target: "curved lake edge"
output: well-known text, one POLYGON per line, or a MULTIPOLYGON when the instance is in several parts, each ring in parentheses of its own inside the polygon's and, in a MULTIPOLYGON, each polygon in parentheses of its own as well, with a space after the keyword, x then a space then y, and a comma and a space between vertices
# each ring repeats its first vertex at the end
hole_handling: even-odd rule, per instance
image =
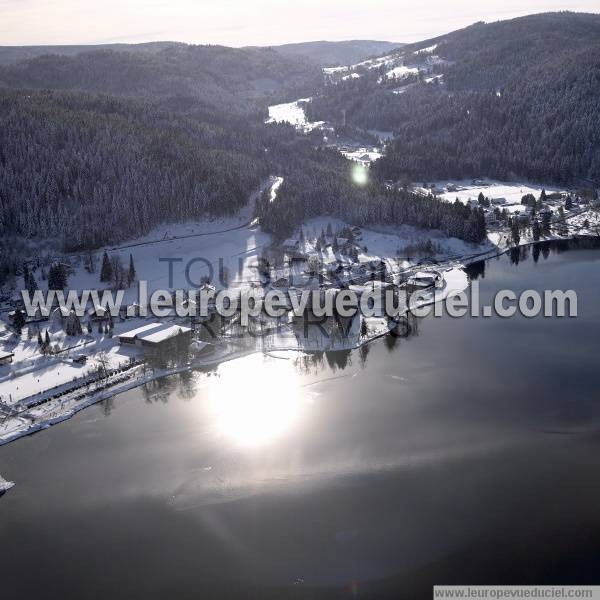
MULTIPOLYGON (((50 419, 34 423, 28 428, 0 437, 0 447, 22 438, 45 430, 52 426, 68 420, 80 412, 94 405, 128 391, 180 373, 213 369, 222 364, 257 354, 270 355, 275 352, 289 352, 309 354, 322 351, 317 351, 302 347, 274 348, 267 352, 257 346, 223 355, 194 360, 188 364, 167 369, 155 370, 151 373, 144 372, 142 377, 135 379, 131 378, 95 393, 88 394, 85 399, 69 407, 64 413, 58 414, 50 419)), ((432 262, 432 265, 443 268, 452 267, 467 271, 472 265, 494 259, 510 253, 521 252, 525 249, 536 246, 557 246, 584 243, 591 243, 586 248, 592 249, 600 247, 600 236, 572 234, 572 235, 536 241, 525 241, 517 246, 502 248, 498 248, 438 264, 432 262)), ((326 352, 354 351, 388 335, 393 334, 390 328, 373 332, 353 343, 343 344, 326 352)), ((429 300, 422 302, 419 306, 426 306, 444 299, 436 296, 429 300)), ((8 491, 14 484, 6 488, 4 492, 8 491)))

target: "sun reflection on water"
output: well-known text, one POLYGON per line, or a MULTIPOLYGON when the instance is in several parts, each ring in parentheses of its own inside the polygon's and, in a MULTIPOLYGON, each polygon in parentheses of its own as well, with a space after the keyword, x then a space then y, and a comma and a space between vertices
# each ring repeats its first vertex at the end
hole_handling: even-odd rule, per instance
POLYGON ((208 389, 208 399, 211 419, 218 434, 238 445, 246 447, 258 447, 278 440, 296 425, 301 415, 304 402, 294 366, 288 360, 266 359, 261 355, 256 354, 245 358, 222 364, 219 368, 217 377, 211 379, 208 389))

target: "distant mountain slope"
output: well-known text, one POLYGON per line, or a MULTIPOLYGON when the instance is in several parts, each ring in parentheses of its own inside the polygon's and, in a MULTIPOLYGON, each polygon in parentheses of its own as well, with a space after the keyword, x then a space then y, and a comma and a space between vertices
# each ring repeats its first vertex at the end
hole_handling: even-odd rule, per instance
POLYGON ((331 41, 319 41, 278 45, 273 48, 280 53, 291 56, 303 56, 309 58, 319 65, 324 67, 353 64, 367 58, 385 53, 403 46, 401 43, 367 40, 331 41))
POLYGON ((435 53, 451 64, 444 70, 447 74, 446 83, 454 90, 494 89, 528 76, 534 76, 542 69, 553 69, 559 56, 573 56, 583 50, 600 45, 600 14, 560 12, 539 14, 486 24, 481 22, 447 35, 406 47, 407 52, 436 44, 435 53))
POLYGON ((600 179, 600 15, 565 13, 540 14, 489 24, 480 23, 440 37, 404 47, 367 67, 356 67, 354 78, 346 77, 347 72, 333 74, 331 84, 311 104, 311 118, 339 123, 343 114, 347 124, 367 129, 392 130, 398 135, 374 170, 386 179, 420 179, 487 175, 503 178, 522 177, 544 181, 568 182, 583 178, 600 179))
POLYGON ((59 45, 37 46, 0 46, 0 66, 47 55, 74 56, 86 52, 91 52, 101 50, 108 50, 125 51, 139 53, 155 53, 172 46, 181 46, 186 45, 177 42, 164 41, 152 42, 133 44, 120 43, 91 45, 59 45))
POLYGON ((138 98, 161 99, 178 96, 187 97, 222 111, 253 112, 269 103, 310 93, 320 84, 321 74, 317 66, 297 58, 284 56, 271 48, 237 49, 219 46, 171 45, 156 52, 141 53, 125 51, 103 50, 82 53, 74 56, 47 55, 0 67, 0 86, 20 88, 75 90, 138 98))

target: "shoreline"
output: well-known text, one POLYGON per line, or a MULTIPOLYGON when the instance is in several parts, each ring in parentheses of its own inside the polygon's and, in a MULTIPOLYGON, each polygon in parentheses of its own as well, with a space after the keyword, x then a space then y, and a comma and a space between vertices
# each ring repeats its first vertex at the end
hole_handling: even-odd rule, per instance
MULTIPOLYGON (((20 416, 7 417, 6 419, 22 419, 19 426, 14 428, 11 433, 2 434, 0 425, 0 447, 22 438, 39 432, 69 419, 83 410, 102 401, 154 381, 180 373, 210 368, 255 354, 261 353, 275 359, 286 359, 272 354, 282 352, 309 353, 319 351, 353 351, 389 334, 391 330, 387 326, 376 330, 366 336, 360 336, 349 343, 342 343, 333 348, 323 349, 295 346, 284 346, 265 349, 258 346, 191 361, 187 364, 168 369, 154 370, 150 373, 145 372, 144 365, 135 365, 132 369, 133 373, 125 379, 121 379, 96 391, 72 398, 50 398, 39 406, 44 408, 49 418, 43 419, 41 413, 39 422, 26 424, 20 416), (140 377, 139 371, 144 371, 140 377)), ((592 235, 570 234, 537 241, 525 240, 517 246, 502 248, 496 247, 490 250, 454 259, 445 263, 434 265, 447 271, 456 270, 463 270, 469 265, 501 256, 516 248, 526 247, 544 243, 582 239, 599 239, 592 235)), ((444 299, 450 291, 459 291, 447 286, 440 290, 435 290, 432 297, 420 302, 418 306, 407 307, 399 316, 403 316, 419 306, 431 305, 444 299)), ((15 483, 8 482, 4 490, 0 486, 0 495, 13 487, 15 483)), ((38 407, 33 407, 22 412, 32 412, 38 407)), ((470 284, 465 272, 466 285, 464 289, 470 284)))

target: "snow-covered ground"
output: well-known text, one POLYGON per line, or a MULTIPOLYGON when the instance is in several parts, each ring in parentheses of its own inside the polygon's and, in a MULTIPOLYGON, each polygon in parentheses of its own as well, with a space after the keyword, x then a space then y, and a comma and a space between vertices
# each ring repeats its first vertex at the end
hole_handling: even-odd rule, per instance
POLYGON ((432 182, 437 190, 445 190, 437 195, 443 199, 453 203, 457 197, 461 202, 466 203, 470 200, 477 200, 480 193, 491 200, 504 198, 506 202, 498 205, 501 208, 505 207, 510 210, 516 206, 522 208, 521 200, 524 195, 531 193, 538 198, 543 188, 549 194, 555 192, 565 192, 565 190, 552 185, 546 186, 521 182, 508 183, 489 179, 481 179, 475 183, 471 180, 449 180, 432 182), (448 185, 456 187, 455 191, 448 191, 448 185))
POLYGON ((323 126, 325 122, 311 122, 307 119, 303 104, 311 101, 311 98, 305 98, 292 102, 269 106, 269 116, 267 123, 271 122, 276 123, 288 123, 299 129, 307 132, 323 126))
MULTIPOLYGON (((429 256, 438 261, 458 258, 491 249, 486 245, 473 245, 456 238, 448 237, 438 230, 425 230, 409 225, 382 225, 362 228, 359 245, 368 249, 359 254, 359 262, 366 262, 402 258, 406 258, 408 249, 410 261, 402 266, 407 268, 423 258, 411 249, 431 240, 435 245, 438 251, 429 256)), ((330 224, 334 232, 350 225, 340 219, 328 217, 317 217, 307 221, 302 228, 307 239, 316 239, 330 224)), ((328 263, 328 255, 323 255, 321 259, 323 263, 328 263)))
MULTIPOLYGON (((258 224, 250 222, 254 209, 254 201, 263 190, 270 189, 271 201, 275 201, 278 188, 283 180, 279 177, 272 177, 251 195, 249 204, 234 217, 161 226, 142 238, 131 240, 118 248, 105 248, 110 256, 119 256, 124 265, 128 264, 130 253, 133 257, 138 279, 148 281, 149 294, 156 290, 200 288, 202 276, 210 276, 216 288, 231 287, 247 287, 258 282, 257 266, 259 253, 270 241, 270 236, 262 232, 258 224), (219 275, 221 263, 229 276, 229 282, 220 282, 219 275)), ((116 342, 119 332, 144 322, 140 319, 131 318, 122 323, 116 318, 112 337, 98 332, 94 325, 91 333, 69 338, 52 316, 50 321, 40 323, 39 327, 43 335, 48 330, 52 347, 71 350, 58 355, 42 355, 35 334, 29 339, 26 327, 19 338, 0 321, 0 351, 15 353, 12 364, 0 365, 0 410, 25 398, 41 394, 55 388, 67 387, 92 375, 102 366, 108 369, 116 369, 138 357, 138 349, 119 347, 116 342), (75 364, 72 358, 78 355, 88 356, 86 364, 75 364)), ((93 273, 88 272, 81 261, 75 260, 74 272, 69 278, 69 288, 75 290, 102 289, 106 286, 99 279, 99 268, 93 273)), ((137 286, 125 290, 124 303, 129 304, 138 301, 137 286)), ((104 249, 100 249, 96 256, 101 257, 104 249)))
MULTIPOLYGON (((266 122, 287 123, 306 133, 316 129, 332 129, 327 123, 322 121, 312 122, 308 121, 302 104, 311 100, 309 99, 301 99, 295 102, 269 106, 269 117, 266 122)), ((333 146, 337 147, 340 152, 349 159, 366 166, 379 158, 383 155, 383 142, 389 140, 392 136, 391 132, 379 132, 387 135, 383 137, 378 136, 382 143, 382 146, 368 147, 355 142, 347 143, 334 143, 333 146)))
POLYGON ((401 78, 411 74, 416 74, 420 71, 418 67, 412 67, 403 65, 399 65, 390 70, 386 72, 386 76, 388 79, 393 78, 401 78))
POLYGON ((364 166, 367 166, 376 160, 382 157, 383 153, 381 149, 372 147, 363 147, 353 150, 340 149, 340 152, 347 158, 364 166))
MULTIPOLYGON (((148 282, 148 290, 187 289, 200 287, 201 277, 212 275, 211 280, 217 288, 224 287, 218 279, 220 262, 229 274, 229 286, 237 286, 256 281, 256 269, 257 259, 263 247, 270 242, 270 236, 262 232, 258 224, 251 221, 254 210, 254 202, 261 192, 270 188, 271 201, 275 200, 277 190, 283 180, 278 177, 272 177, 251 195, 250 203, 234 216, 210 220, 191 221, 184 223, 159 226, 146 236, 125 242, 116 248, 105 248, 111 256, 119 256, 124 265, 128 265, 130 253, 133 257, 137 278, 148 282)), ((82 264, 77 267, 73 276, 69 277, 69 288, 74 289, 100 289, 104 287, 99 280, 99 268, 93 273, 88 273, 82 264)), ((137 288, 133 286, 125 291, 125 302, 137 301, 137 288)), ((104 249, 100 249, 97 254, 100 258, 104 249)))
POLYGON ((415 55, 432 53, 438 46, 438 44, 437 43, 430 46, 421 49, 414 52, 415 55))
POLYGON ((381 57, 365 60, 351 65, 332 67, 327 67, 323 68, 323 73, 326 75, 334 75, 351 71, 362 68, 369 69, 374 69, 395 61, 395 55, 386 55, 381 57))

